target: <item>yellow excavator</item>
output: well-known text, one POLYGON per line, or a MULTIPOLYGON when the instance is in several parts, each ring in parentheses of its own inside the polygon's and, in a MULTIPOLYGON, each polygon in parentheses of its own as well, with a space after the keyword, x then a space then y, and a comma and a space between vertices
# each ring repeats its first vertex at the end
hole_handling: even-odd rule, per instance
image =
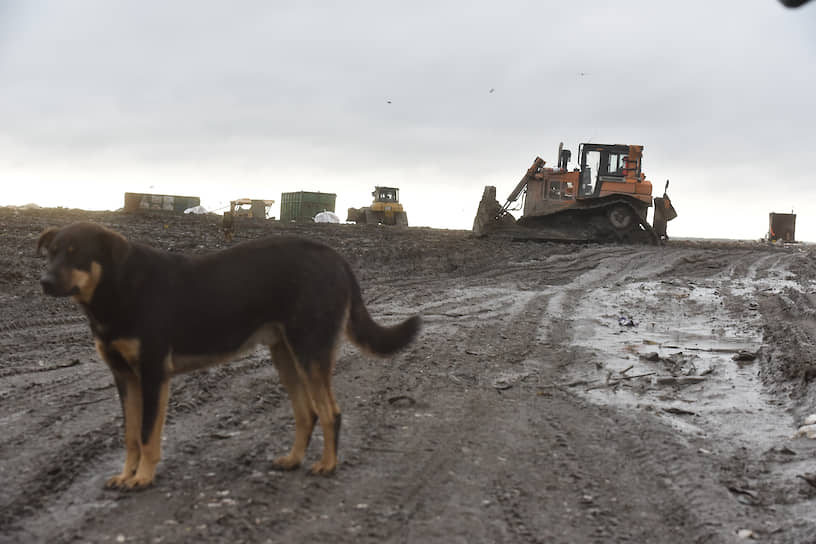
POLYGON ((556 167, 547 167, 545 161, 538 156, 502 206, 498 204, 495 187, 486 187, 474 221, 473 230, 476 235, 483 236, 501 232, 517 238, 572 241, 610 241, 658 244, 667 239, 666 223, 678 216, 667 194, 668 180, 662 197, 652 198, 652 185, 642 171, 642 158, 643 146, 631 145, 583 143, 579 145, 579 165, 571 171, 567 169, 572 153, 562 145, 558 149, 558 162, 556 167), (517 221, 510 213, 511 208, 520 198, 522 214, 517 221), (654 205, 653 225, 647 222, 647 210, 654 205))
POLYGON ((361 224, 378 224, 404 226, 408 226, 407 215, 402 205, 399 201, 399 189, 392 187, 383 187, 377 186, 372 193, 374 199, 370 207, 356 208, 348 208, 348 213, 346 221, 361 224))

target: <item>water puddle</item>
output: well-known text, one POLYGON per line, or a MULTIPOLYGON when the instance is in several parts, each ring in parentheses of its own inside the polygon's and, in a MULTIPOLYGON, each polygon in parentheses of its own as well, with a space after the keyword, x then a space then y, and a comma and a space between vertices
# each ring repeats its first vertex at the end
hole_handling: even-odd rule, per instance
MULTIPOLYGON (((756 307, 736 318, 728 309, 719 286, 688 283, 645 281, 609 288, 598 288, 585 293, 576 307, 570 309, 573 326, 572 344, 593 354, 594 368, 577 369, 572 379, 576 389, 594 402, 653 411, 680 431, 701 435, 715 434, 735 446, 770 447, 791 436, 793 429, 792 419, 764 393, 757 377, 758 362, 749 359, 762 347, 761 321, 756 307), (733 359, 740 353, 744 360, 733 359)), ((752 291, 743 283, 745 297, 752 291)))

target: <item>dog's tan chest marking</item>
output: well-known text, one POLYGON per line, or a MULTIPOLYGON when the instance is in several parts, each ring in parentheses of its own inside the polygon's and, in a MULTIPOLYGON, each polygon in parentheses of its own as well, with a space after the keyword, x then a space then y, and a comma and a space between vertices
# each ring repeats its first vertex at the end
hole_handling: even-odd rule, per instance
POLYGON ((86 271, 78 269, 71 270, 71 288, 75 287, 79 289, 79 293, 73 296, 75 301, 85 303, 90 303, 94 293, 102 277, 102 265, 96 261, 92 261, 90 270, 86 271))
POLYGON ((95 341, 97 350, 102 358, 110 365, 109 359, 112 354, 116 353, 122 358, 137 376, 140 374, 140 363, 141 343, 139 339, 135 338, 119 338, 106 343, 97 338, 95 341))

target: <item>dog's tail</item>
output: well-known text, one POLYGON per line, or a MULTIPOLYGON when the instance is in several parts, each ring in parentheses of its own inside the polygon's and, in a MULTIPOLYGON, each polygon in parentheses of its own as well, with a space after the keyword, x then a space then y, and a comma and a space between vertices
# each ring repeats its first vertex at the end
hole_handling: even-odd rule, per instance
POLYGON ((419 316, 413 316, 399 324, 391 326, 382 326, 375 322, 371 317, 363 301, 359 285, 351 273, 351 298, 347 333, 351 340, 359 347, 373 354, 383 356, 394 354, 411 343, 417 335, 421 326, 421 320, 419 316))

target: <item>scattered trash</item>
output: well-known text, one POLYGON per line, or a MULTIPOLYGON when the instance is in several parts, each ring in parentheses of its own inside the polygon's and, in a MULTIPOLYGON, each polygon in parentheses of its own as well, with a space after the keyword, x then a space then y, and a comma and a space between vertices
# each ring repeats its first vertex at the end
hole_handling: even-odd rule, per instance
POLYGON ((674 407, 668 407, 663 409, 663 411, 671 414, 678 415, 689 415, 696 416, 698 413, 680 408, 674 407))
POLYGON ((331 223, 338 224, 341 222, 339 217, 334 213, 330 211, 324 211, 319 213, 314 216, 314 223, 331 223))
POLYGON ((519 370, 515 371, 508 371, 502 372, 498 375, 495 378, 492 382, 492 386, 498 391, 510 389, 511 388, 518 383, 527 380, 529 377, 534 376, 534 372, 527 370, 519 370))
POLYGON ((697 369, 694 360, 700 358, 696 355, 687 355, 682 352, 677 352, 663 359, 664 364, 672 375, 692 376, 697 374, 697 369))
POLYGON ((758 538, 758 536, 754 531, 747 529, 743 529, 736 532, 739 539, 750 539, 754 540, 758 538))
POLYGON ((197 206, 191 207, 184 210, 183 214, 188 214, 203 215, 208 213, 206 209, 203 206, 199 205, 197 206))
POLYGON ((455 373, 450 373, 448 376, 452 381, 458 384, 463 384, 473 386, 478 385, 479 381, 477 377, 471 374, 460 372, 455 373))
POLYGON ((667 377, 659 377, 655 380, 657 385, 672 385, 685 386, 700 383, 706 380, 706 378, 702 376, 671 376, 667 377))
POLYGON ((797 438, 803 436, 809 439, 816 439, 816 424, 807 424, 799 427, 793 438, 797 438))
POLYGON ((618 322, 620 326, 631 327, 635 327, 639 324, 630 317, 624 316, 620 316, 618 320, 618 322))
POLYGON ((396 407, 411 407, 416 405, 417 403, 415 399, 409 396, 405 395, 398 395, 387 399, 388 403, 396 407))
POLYGON ((497 378, 493 383, 493 387, 498 390, 505 390, 513 387, 513 383, 512 383, 505 378, 497 378))
MULTIPOLYGON (((660 361, 672 376, 693 376, 698 374, 694 361, 699 358, 697 355, 687 355, 682 352, 678 352, 665 357, 660 356, 658 352, 651 352, 640 356, 641 361, 642 360, 656 363, 660 361)), ((707 373, 711 372, 710 368, 707 373)))
MULTIPOLYGON (((586 390, 588 391, 596 389, 607 388, 616 389, 620 386, 628 383, 629 381, 646 377, 653 376, 656 372, 651 372, 635 375, 626 375, 624 374, 633 367, 630 367, 616 374, 611 372, 608 373, 605 382, 600 384, 590 385, 586 390)), ((577 385, 581 384, 581 382, 573 382, 577 385)))
POLYGON ((733 360, 737 362, 748 363, 753 362, 757 358, 757 354, 742 350, 741 350, 732 357, 732 361, 733 360))
POLYGON ((727 489, 737 496, 738 502, 748 505, 755 505, 759 504, 759 495, 754 491, 747 489, 734 486, 729 486, 727 489))
POLYGON ((210 433, 210 437, 216 439, 223 440, 232 438, 239 435, 241 433, 236 431, 234 432, 215 431, 210 433))

